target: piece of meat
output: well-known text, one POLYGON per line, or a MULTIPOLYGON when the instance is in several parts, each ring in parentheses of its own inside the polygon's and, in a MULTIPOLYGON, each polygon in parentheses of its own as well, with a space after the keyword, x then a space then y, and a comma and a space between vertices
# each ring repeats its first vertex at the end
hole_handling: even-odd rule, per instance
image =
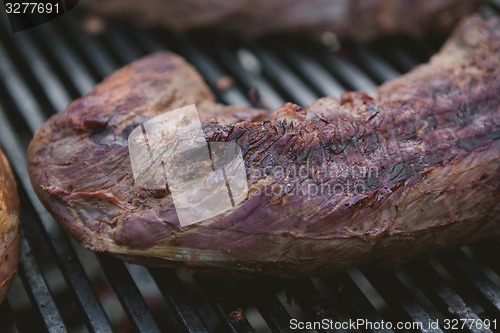
POLYGON ((20 241, 19 214, 19 200, 17 194, 16 186, 14 178, 6 157, 0 149, 0 304, 4 299, 7 291, 17 270, 20 241))
MULTIPOLYGON (((500 16, 486 20, 475 16, 463 22, 442 49, 429 63, 383 85, 371 96, 364 93, 345 93, 340 101, 333 98, 322 98, 305 108, 287 103, 270 115, 261 110, 216 104, 200 76, 181 57, 164 52, 145 57, 115 72, 87 95, 72 103, 65 111, 50 118, 35 135, 28 152, 31 181, 40 199, 65 229, 90 250, 110 253, 131 262, 147 265, 184 267, 197 272, 241 275, 264 274, 283 277, 296 277, 322 275, 364 264, 395 265, 410 259, 500 234, 500 56, 500 16), (236 142, 241 149, 247 171, 249 195, 236 209, 206 221, 181 228, 168 189, 150 190, 141 188, 134 182, 128 148, 128 138, 133 129, 155 116, 191 104, 197 105, 206 138, 210 142, 236 142)), ((186 164, 186 173, 197 168, 195 164, 186 164)))
POLYGON ((418 37, 430 34, 447 34, 461 17, 473 12, 484 0, 478 0, 307 0, 184 0, 180 1, 174 0, 81 0, 81 5, 99 14, 122 17, 148 25, 161 26, 180 32, 215 28, 224 33, 238 34, 253 37, 269 34, 292 34, 318 38, 324 36, 365 41, 381 36, 390 35, 407 35, 418 37))

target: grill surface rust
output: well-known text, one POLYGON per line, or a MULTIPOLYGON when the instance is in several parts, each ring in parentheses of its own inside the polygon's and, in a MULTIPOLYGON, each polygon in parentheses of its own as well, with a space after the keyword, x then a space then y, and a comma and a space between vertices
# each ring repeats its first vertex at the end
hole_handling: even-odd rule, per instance
MULTIPOLYGON (((125 64, 154 51, 167 49, 182 55, 200 71, 220 102, 230 104, 266 106, 273 110, 287 100, 304 106, 322 96, 339 96, 345 90, 373 91, 382 82, 398 76, 425 61, 438 49, 442 41, 387 40, 364 46, 345 44, 338 50, 303 41, 270 39, 254 42, 200 35, 181 37, 162 31, 146 31, 116 22, 107 22, 103 33, 91 34, 83 28, 81 14, 72 12, 54 21, 26 31, 12 34, 3 15, 0 26, 0 143, 8 156, 16 173, 22 204, 23 239, 19 272, 5 302, 0 308, 0 332, 290 332, 290 320, 319 321, 326 319, 342 322, 364 318, 372 322, 391 321, 423 322, 456 318, 500 320, 500 241, 492 240, 413 262, 393 270, 357 269, 321 279, 283 281, 272 279, 244 280, 207 278, 167 269, 150 269, 126 264, 113 258, 84 251, 65 234, 40 203, 33 192, 26 169, 26 149, 32 135, 51 114, 62 111, 68 103, 86 93, 106 76, 125 64), (221 89, 221 80, 227 82, 228 76, 232 83, 221 89)), ((500 1, 493 1, 482 9, 484 16, 500 12, 500 1)), ((473 327, 469 332, 493 332, 473 327)), ((326 329, 319 332, 347 332, 343 330, 326 329)), ((433 332, 447 332, 443 324, 433 332)), ((373 328, 362 331, 379 332, 384 331, 373 328)), ((427 332, 426 328, 409 331, 427 332)))

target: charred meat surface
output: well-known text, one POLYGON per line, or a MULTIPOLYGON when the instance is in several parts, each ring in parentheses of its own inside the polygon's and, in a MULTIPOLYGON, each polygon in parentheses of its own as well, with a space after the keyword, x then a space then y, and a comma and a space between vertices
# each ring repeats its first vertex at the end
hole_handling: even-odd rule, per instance
POLYGON ((92 11, 99 14, 122 17, 144 24, 165 27, 179 32, 214 28, 223 33, 237 34, 250 37, 255 37, 268 34, 295 34, 313 38, 340 39, 351 39, 365 41, 381 36, 392 35, 408 35, 419 37, 430 34, 444 34, 450 31, 460 18, 472 12, 484 1, 480 0, 418 0, 404 1, 382 0, 251 0, 185 0, 181 1, 169 0, 123 0, 119 1, 83 0, 81 4, 92 11))
POLYGON ((16 184, 11 169, 5 156, 0 149, 0 304, 4 299, 7 291, 17 270, 20 243, 19 212, 19 200, 17 195, 16 184))
POLYGON ((263 274, 284 277, 296 277, 322 275, 365 264, 395 265, 413 258, 500 234, 500 30, 500 17, 484 19, 474 15, 462 23, 442 49, 429 63, 383 85, 373 94, 346 92, 340 101, 333 98, 323 98, 304 108, 287 103, 271 114, 261 110, 216 104, 200 76, 180 57, 164 52, 145 57, 114 73, 87 95, 72 103, 63 113, 52 116, 35 135, 28 152, 30 177, 37 195, 61 224, 88 249, 110 253, 131 262, 147 265, 183 267, 198 272, 242 275, 263 274), (245 163, 249 187, 248 197, 232 211, 200 223, 181 228, 168 190, 147 190, 137 186, 132 175, 127 139, 133 129, 157 115, 190 104, 197 104, 206 139, 213 142, 236 142, 241 149, 245 163))

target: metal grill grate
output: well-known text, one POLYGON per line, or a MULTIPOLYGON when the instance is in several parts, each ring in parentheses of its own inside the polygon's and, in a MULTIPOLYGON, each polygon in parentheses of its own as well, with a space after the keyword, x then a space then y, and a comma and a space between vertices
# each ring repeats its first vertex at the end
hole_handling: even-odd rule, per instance
MULTIPOLYGON (((69 102, 87 92, 98 82, 118 68, 150 52, 166 48, 182 55, 199 70, 220 101, 228 104, 257 105, 264 103, 272 109, 287 101, 305 105, 322 96, 339 96, 345 89, 370 91, 386 80, 401 75, 436 52, 439 42, 413 43, 406 41, 383 41, 368 46, 346 45, 338 52, 306 42, 266 40, 257 43, 203 36, 180 37, 161 31, 145 31, 110 22, 102 34, 92 35, 82 30, 78 13, 71 13, 57 20, 28 31, 10 34, 4 19, 0 27, 0 143, 10 159, 17 177, 22 201, 23 240, 19 273, 5 303, 0 308, 0 332, 206 332, 288 332, 291 318, 310 321, 328 318, 338 322, 364 318, 371 321, 410 321, 427 323, 430 319, 465 318, 500 319, 500 281, 499 240, 492 240, 407 264, 395 270, 357 269, 321 279, 286 281, 272 279, 242 280, 199 277, 180 271, 132 266, 107 256, 86 252, 66 236, 34 195, 27 172, 25 151, 32 135, 51 114, 62 111, 69 102), (223 76, 231 76, 235 83, 225 91, 217 89, 217 81, 223 76)), ((498 12, 499 6, 497 0, 484 8, 486 14, 498 12)), ((323 330, 327 332, 345 332, 345 330, 323 330)), ((472 328, 472 332, 490 332, 472 328)), ((442 327, 435 332, 446 331, 442 327)))

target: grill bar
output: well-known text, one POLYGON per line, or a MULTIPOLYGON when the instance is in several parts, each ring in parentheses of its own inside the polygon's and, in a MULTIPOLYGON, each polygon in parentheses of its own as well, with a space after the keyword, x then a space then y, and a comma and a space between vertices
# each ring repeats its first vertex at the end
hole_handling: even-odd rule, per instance
POLYGON ((131 62, 136 59, 140 56, 140 52, 138 48, 135 44, 129 42, 128 36, 119 31, 112 26, 107 29, 106 39, 106 43, 110 45, 111 47, 119 57, 127 63, 131 62))
POLYGON ((272 53, 267 49, 257 46, 251 46, 250 49, 258 57, 262 64, 265 72, 271 78, 277 81, 279 84, 287 93, 292 99, 290 99, 300 105, 307 105, 311 103, 316 99, 315 95, 309 87, 308 87, 291 71, 272 53))
POLYGON ((78 41, 77 45, 80 45, 79 50, 93 65, 93 69, 97 72, 101 79, 112 73, 115 68, 109 55, 102 48, 94 38, 83 32, 80 26, 78 26, 77 20, 71 19, 65 16, 60 19, 64 22, 64 26, 68 29, 63 30, 68 34, 67 38, 71 40, 78 41))
MULTIPOLYGON (((412 276, 416 278, 414 280, 419 287, 434 303, 438 305, 443 313, 448 313, 453 317, 459 319, 470 319, 479 320, 480 318, 451 287, 442 279, 439 276, 434 270, 429 263, 423 261, 419 261, 410 265, 406 265, 406 271, 412 276)), ((471 332, 491 332, 491 330, 481 329, 475 329, 474 327, 469 330, 471 332)))
POLYGON ((87 72, 79 61, 76 55, 61 39, 58 33, 55 32, 51 25, 44 25, 42 24, 39 29, 39 35, 46 41, 48 50, 52 53, 52 56, 56 58, 58 63, 71 82, 78 93, 85 93, 91 90, 94 86, 94 81, 88 72, 87 72))
POLYGON ((256 305, 263 317, 266 322, 270 328, 274 332, 292 332, 289 325, 292 318, 280 302, 272 293, 268 291, 263 295, 259 297, 256 301, 256 305))
POLYGON ((344 88, 327 72, 315 61, 310 57, 308 55, 302 54, 289 46, 282 44, 280 48, 283 54, 297 71, 300 72, 303 77, 308 80, 308 83, 313 86, 320 93, 316 96, 330 96, 339 98, 344 90, 344 88))
POLYGON ((220 280, 212 278, 198 277, 197 280, 206 291, 213 308, 216 314, 225 325, 230 332, 244 332, 249 333, 254 331, 244 314, 242 300, 238 300, 232 295, 225 290, 224 286, 220 280))
POLYGON ((150 269, 151 274, 163 295, 173 310, 180 325, 184 327, 190 327, 190 331, 203 332, 208 332, 208 330, 196 308, 190 300, 180 280, 175 275, 174 271, 159 269, 150 269))
POLYGON ((44 122, 44 117, 36 111, 38 108, 37 103, 31 95, 27 86, 23 82, 19 74, 14 69, 16 68, 10 60, 2 46, 0 44, 0 57, 2 60, 0 63, 0 73, 3 78, 9 78, 8 84, 4 84, 4 86, 7 90, 7 94, 14 101, 19 104, 19 110, 27 121, 28 126, 33 129, 37 128, 44 122))
MULTIPOLYGON (((45 59, 41 57, 34 57, 30 56, 39 52, 36 48, 29 34, 23 33, 19 33, 15 38, 11 38, 12 42, 17 45, 17 49, 20 52, 24 62, 29 68, 33 76, 37 79, 32 82, 37 82, 37 88, 41 88, 44 94, 48 99, 54 109, 59 110, 64 108, 72 98, 67 93, 62 83, 54 75, 45 59)), ((30 128, 38 128, 39 124, 43 123, 43 119, 37 114, 33 114, 30 128)), ((5 30, 5 21, 3 26, 5 30)), ((32 118, 26 118, 28 121, 32 118)), ((4 32, 4 36, 8 33, 4 32)), ((36 107, 32 106, 32 110, 36 107)))
POLYGON ((161 332, 160 328, 157 325, 149 309, 129 273, 122 262, 104 255, 98 257, 110 283, 117 294, 128 317, 133 324, 137 332, 146 333, 152 333, 161 332))
POLYGON ((379 57, 368 48, 363 46, 353 46, 353 54, 354 58, 358 60, 359 63, 361 63, 363 69, 373 77, 374 77, 376 82, 380 84, 384 82, 397 77, 402 74, 398 72, 389 64, 384 60, 379 57))
MULTIPOLYGON (((208 82, 218 99, 226 103, 258 106, 263 102, 273 109, 286 101, 294 101, 304 105, 323 95, 338 95, 345 89, 374 90, 378 84, 412 68, 436 49, 426 43, 410 48, 392 44, 382 50, 376 46, 361 47, 347 44, 339 53, 328 50, 291 43, 217 41, 208 45, 202 36, 177 37, 165 32, 148 34, 143 31, 110 23, 102 36, 91 36, 80 28, 77 15, 70 14, 44 26, 13 35, 7 32, 5 22, 0 27, 0 92, 5 94, 0 103, 0 143, 11 160, 24 196, 30 201, 23 206, 27 216, 35 216, 24 224, 25 236, 20 277, 24 288, 31 297, 30 309, 38 313, 43 330, 56 331, 70 330, 70 322, 57 295, 48 288, 43 272, 37 267, 48 260, 57 264, 72 298, 77 303, 86 327, 92 332, 110 332, 122 326, 110 322, 101 302, 95 294, 96 282, 87 276, 68 238, 45 210, 32 191, 27 174, 24 152, 30 135, 41 125, 47 115, 60 112, 69 101, 85 93, 106 75, 141 56, 154 51, 166 49, 180 53, 197 68, 208 82), (225 76, 235 77, 235 84, 226 90, 217 89, 218 80, 225 76), (38 249, 41 243, 48 248, 49 260, 38 249), (254 68, 246 66, 244 57, 253 57, 254 68), (54 312, 40 308, 46 300, 54 312), (253 88, 261 94, 248 96, 253 88), (33 295, 39 287, 42 293, 33 295), (16 112, 7 114, 7 108, 16 112), (29 255, 29 247, 35 250, 29 255)), ((276 295, 282 288, 302 310, 307 321, 329 318, 337 322, 363 317, 372 321, 389 320, 411 320, 424 322, 437 318, 498 318, 500 290, 497 280, 484 273, 476 258, 499 276, 500 264, 490 255, 500 249, 498 242, 492 241, 471 248, 477 258, 468 257, 458 250, 439 256, 437 261, 448 272, 446 276, 427 261, 406 264, 400 271, 364 270, 360 274, 373 284, 390 308, 380 308, 358 281, 345 273, 322 279, 281 282, 266 280, 255 282, 201 278, 195 280, 200 290, 210 302, 208 310, 194 300, 185 282, 171 270, 155 269, 148 270, 179 325, 186 332, 229 331, 234 332, 248 332, 256 330, 288 331, 291 316, 276 295), (266 322, 260 323, 247 316, 255 308, 266 322), (429 299, 430 306, 413 295, 412 286, 429 299), (206 321, 212 314, 219 319, 206 321), (320 287, 321 283, 327 287, 327 293, 320 287), (403 272, 407 280, 401 278, 403 272)), ((158 314, 146 301, 123 263, 107 256, 90 255, 113 288, 129 321, 137 332, 168 331, 171 327, 158 319, 158 314)), ((0 328, 9 331, 23 330, 26 324, 16 325, 17 318, 6 303, 0 310, 0 328)))
MULTIPOLYGON (((260 69, 259 65, 253 62, 253 58, 250 60, 252 68, 244 69, 241 63, 237 58, 238 50, 235 55, 229 47, 220 41, 216 41, 215 50, 216 48, 216 54, 220 61, 235 78, 242 82, 246 90, 256 89, 263 100, 270 110, 274 110, 282 104, 283 100, 276 91, 274 87, 261 77, 260 69)), ((243 56, 252 57, 252 56, 248 54, 250 51, 240 47, 239 51, 243 56)), ((256 104, 261 101, 251 101, 256 104)))
POLYGON ((230 87, 229 89, 223 91, 217 90, 217 80, 223 76, 221 69, 209 57, 204 54, 193 44, 182 38, 177 38, 177 41, 182 51, 186 54, 187 58, 192 64, 196 66, 207 82, 222 100, 229 104, 236 104, 246 106, 250 106, 251 104, 239 90, 234 87, 230 87))
POLYGON ((366 75, 358 68, 353 64, 349 62, 335 54, 322 54, 322 60, 326 65, 341 81, 346 83, 346 89, 351 90, 372 91, 376 89, 376 84, 366 75))
POLYGON ((389 50, 390 54, 392 55, 395 63, 399 65, 403 72, 404 71, 408 71, 419 63, 411 57, 404 49, 395 47, 396 46, 390 45, 389 50))
POLYGON ((496 318, 500 320, 500 288, 489 280, 474 262, 461 253, 456 254, 458 255, 440 255, 442 264, 449 269, 462 285, 465 290, 475 293, 477 298, 486 309, 496 318))
POLYGON ((31 299, 36 305, 40 315, 46 326, 47 332, 52 333, 60 333, 67 332, 65 325, 52 297, 52 295, 45 281, 42 276, 40 269, 32 253, 30 246, 24 238, 22 242, 20 257, 20 276, 24 283, 30 287, 27 290, 31 299))
MULTIPOLYGON (((379 270, 367 270, 363 271, 370 281, 386 300, 391 307, 392 311, 400 317, 404 318, 409 321, 424 323, 427 323, 433 319, 429 313, 419 304, 414 299, 402 283, 392 273, 379 270), (392 290, 392 292, 387 292, 387 290, 392 290)), ((435 332, 442 332, 440 329, 435 332)))
POLYGON ((95 82, 88 71, 84 67, 82 63, 77 59, 79 59, 74 52, 68 48, 61 38, 54 30, 51 25, 40 25, 39 32, 40 36, 47 45, 47 48, 51 51, 53 56, 57 59, 57 63, 63 68, 65 74, 68 75, 73 85, 79 94, 83 94, 88 92, 95 86, 95 82))
MULTIPOLYGON (((320 321, 326 318, 331 320, 334 322, 340 322, 339 318, 331 303, 327 301, 324 297, 322 297, 311 281, 303 280, 305 281, 295 281, 291 282, 289 288, 287 291, 294 299, 296 303, 300 306, 307 316, 317 321, 320 321)), ((336 332, 347 332, 345 329, 329 329, 320 330, 325 333, 336 332)))

